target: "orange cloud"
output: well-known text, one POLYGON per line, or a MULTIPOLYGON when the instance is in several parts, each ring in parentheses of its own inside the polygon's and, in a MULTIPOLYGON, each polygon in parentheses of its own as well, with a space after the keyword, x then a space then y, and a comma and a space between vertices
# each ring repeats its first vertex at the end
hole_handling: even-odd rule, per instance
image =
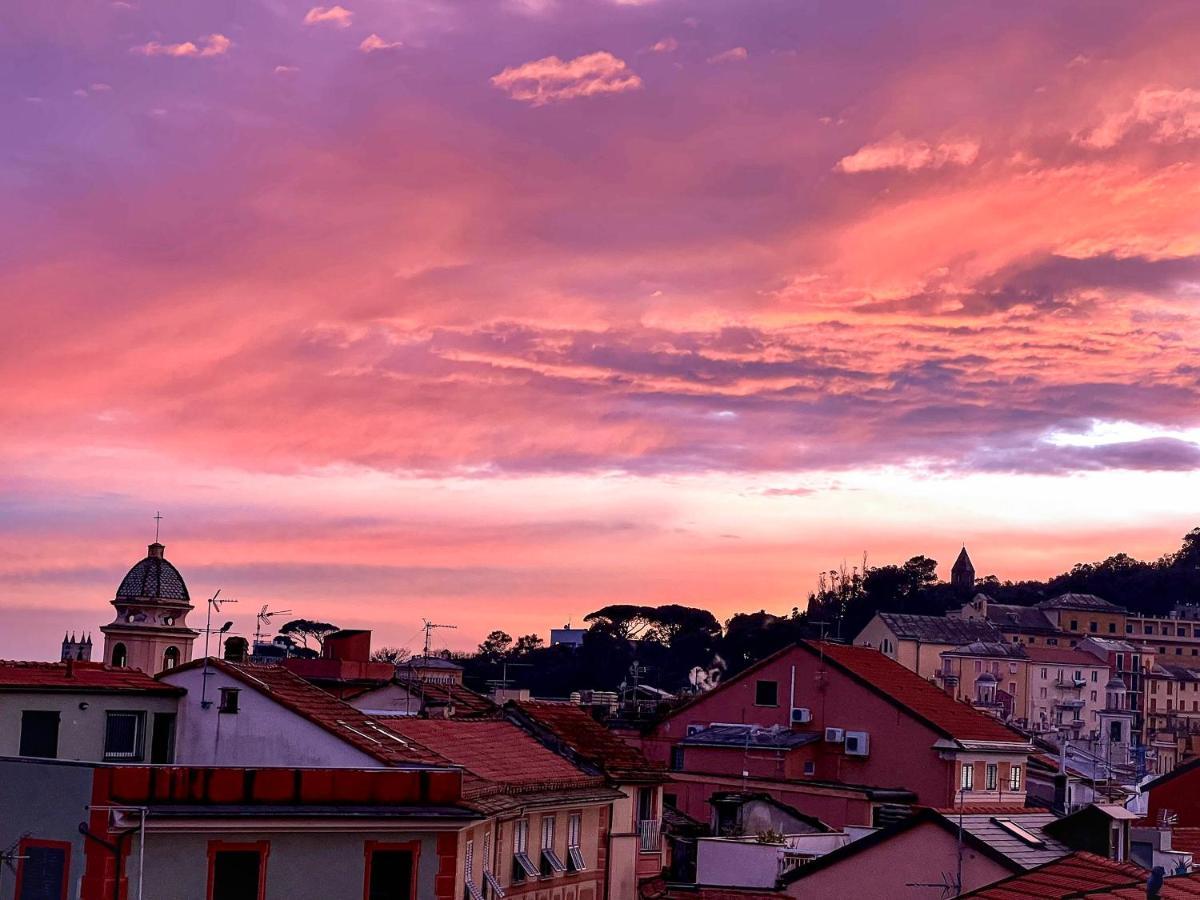
POLYGON ((389 42, 384 40, 377 33, 372 33, 360 43, 359 48, 362 52, 367 53, 401 47, 403 42, 389 42))
POLYGON ((910 172, 925 168, 940 168, 947 165, 967 166, 974 162, 980 150, 980 142, 973 140, 964 140, 932 144, 924 141, 905 139, 902 135, 896 134, 886 140, 864 146, 854 153, 839 160, 836 169, 848 173, 866 172, 890 169, 903 169, 910 172))
POLYGON ((200 45, 190 41, 166 44, 154 41, 131 48, 131 52, 147 56, 192 57, 208 58, 223 55, 232 47, 232 41, 224 35, 215 32, 202 39, 200 45))
POLYGON ((330 7, 316 6, 307 11, 303 21, 307 25, 312 25, 326 23, 342 28, 348 27, 352 22, 353 12, 339 5, 330 7))
POLYGON ((577 57, 565 62, 555 55, 507 68, 491 79, 491 83, 515 100, 527 102, 534 106, 577 98, 639 89, 643 85, 640 77, 629 69, 624 61, 607 52, 602 51, 577 57))

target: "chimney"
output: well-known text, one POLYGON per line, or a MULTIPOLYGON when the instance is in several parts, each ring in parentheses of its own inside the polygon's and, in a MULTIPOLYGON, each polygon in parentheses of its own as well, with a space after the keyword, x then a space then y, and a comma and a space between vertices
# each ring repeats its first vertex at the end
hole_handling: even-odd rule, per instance
POLYGON ((68 657, 66 661, 65 672, 65 679, 74 679, 74 661, 72 658, 68 657))
POLYGON ((164 554, 165 546, 157 541, 148 545, 148 557, 156 558, 160 559, 164 558, 164 554))

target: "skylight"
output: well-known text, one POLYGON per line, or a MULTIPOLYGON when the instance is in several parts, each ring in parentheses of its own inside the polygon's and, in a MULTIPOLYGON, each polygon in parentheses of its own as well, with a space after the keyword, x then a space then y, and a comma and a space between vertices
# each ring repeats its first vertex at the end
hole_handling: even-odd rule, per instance
POLYGON ((1039 848, 1045 848, 1045 841, 1032 833, 1020 825, 1008 819, 1002 819, 994 818, 990 821, 1003 830, 1032 847, 1039 848))

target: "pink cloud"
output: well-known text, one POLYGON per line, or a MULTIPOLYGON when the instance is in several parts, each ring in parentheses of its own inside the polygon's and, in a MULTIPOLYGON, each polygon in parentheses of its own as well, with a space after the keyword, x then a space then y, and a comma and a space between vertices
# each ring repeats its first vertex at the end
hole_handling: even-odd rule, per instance
POLYGON ((746 60, 749 55, 748 50, 744 47, 739 46, 718 53, 709 57, 707 62, 716 64, 730 62, 738 62, 746 60))
POLYGON ((131 52, 147 56, 190 57, 206 58, 224 55, 232 47, 232 41, 222 34, 214 33, 202 39, 199 45, 191 41, 165 44, 156 41, 152 41, 131 48, 131 52))
POLYGON ((329 7, 317 6, 310 8, 304 17, 304 24, 308 25, 325 24, 330 24, 340 28, 345 28, 351 25, 353 17, 353 12, 339 5, 329 7))
POLYGON ((1145 89, 1139 91, 1127 108, 1110 114, 1097 126, 1079 138, 1080 144, 1097 149, 1110 149, 1136 129, 1145 129, 1150 140, 1159 143, 1173 143, 1200 138, 1200 89, 1145 89))
POLYGON ((890 169, 902 169, 910 172, 926 168, 941 168, 948 165, 967 166, 974 162, 981 147, 977 140, 959 140, 932 144, 925 141, 905 139, 902 135, 896 134, 886 140, 864 146, 855 152, 839 160, 836 169, 848 173, 866 172, 890 169))
POLYGON ((491 79, 492 84, 515 100, 527 102, 534 106, 572 99, 639 89, 643 85, 640 77, 629 69, 624 61, 607 52, 600 51, 565 61, 554 55, 505 69, 491 79))
POLYGON ((678 47, 678 41, 673 37, 669 36, 659 40, 649 47, 649 51, 659 53, 667 53, 674 52, 678 47))

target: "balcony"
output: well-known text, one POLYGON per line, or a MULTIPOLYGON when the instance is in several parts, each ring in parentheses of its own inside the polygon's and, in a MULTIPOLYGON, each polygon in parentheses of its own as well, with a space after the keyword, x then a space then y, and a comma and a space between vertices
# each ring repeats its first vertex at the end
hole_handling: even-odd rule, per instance
POLYGON ((1079 679, 1065 677, 1061 675, 1054 682, 1056 687, 1060 689, 1069 691, 1080 690, 1087 684, 1086 680, 1081 678, 1079 679))
POLYGON ((1085 704, 1085 700, 1078 698, 1069 698, 1065 699, 1056 700, 1054 704, 1056 708, 1072 709, 1077 710, 1083 708, 1085 704))
POLYGON ((646 819, 639 821, 637 826, 640 850, 644 852, 658 852, 661 848, 661 819, 646 819))

